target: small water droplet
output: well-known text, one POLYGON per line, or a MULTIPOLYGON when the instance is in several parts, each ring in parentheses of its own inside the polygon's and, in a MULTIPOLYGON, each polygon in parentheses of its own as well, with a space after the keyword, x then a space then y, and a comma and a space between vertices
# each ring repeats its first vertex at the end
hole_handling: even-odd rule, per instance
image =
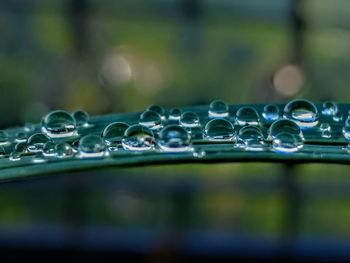
POLYGON ((157 112, 149 110, 147 110, 141 114, 139 121, 139 124, 147 127, 151 129, 157 129, 161 128, 161 117, 157 112))
POLYGON ((190 150, 190 143, 191 139, 189 134, 188 133, 183 127, 176 125, 169 125, 162 129, 159 134, 159 139, 158 144, 160 148, 164 151, 169 152, 179 152, 186 151, 190 150))
POLYGON ((280 115, 280 113, 279 108, 275 105, 269 104, 264 107, 264 110, 262 114, 263 118, 265 119, 267 123, 271 123, 279 119, 280 115))
POLYGON ((326 130, 322 131, 322 135, 321 133, 322 138, 331 138, 331 132, 329 130, 326 130))
POLYGON ((316 126, 318 123, 318 111, 315 105, 311 102, 307 100, 303 99, 296 99, 291 101, 285 106, 284 111, 284 118, 295 121, 302 129, 310 128, 316 126))
POLYGON ((49 141, 46 143, 45 144, 43 148, 43 152, 42 152, 44 156, 55 156, 56 154, 55 143, 51 142, 53 141, 49 141))
POLYGON ((346 125, 345 125, 342 130, 342 132, 344 136, 347 140, 350 140, 350 126, 346 125))
POLYGON ((200 159, 205 157, 206 155, 205 149, 204 151, 202 148, 197 148, 195 149, 194 149, 193 153, 193 157, 198 158, 200 159))
POLYGON ((242 146, 247 150, 255 151, 259 151, 263 150, 263 146, 264 142, 263 143, 264 138, 262 132, 258 127, 254 126, 246 126, 242 128, 241 128, 238 134, 238 146, 242 146))
POLYGON ((236 134, 233 127, 232 123, 225 119, 213 119, 206 124, 204 131, 204 137, 209 140, 216 141, 235 141, 236 139, 236 134))
POLYGON ((15 151, 11 152, 11 153, 9 157, 9 160, 12 161, 19 161, 21 158, 21 153, 16 151, 15 151))
POLYGON ((274 122, 270 127, 268 132, 269 136, 268 135, 268 140, 272 141, 279 133, 287 133, 300 137, 303 141, 303 136, 302 132, 300 128, 295 122, 290 120, 285 119, 283 120, 279 120, 274 122))
POLYGON ((324 102, 322 106, 323 106, 322 113, 324 115, 331 116, 335 115, 338 111, 338 107, 336 103, 329 101, 328 102, 324 102))
POLYGON ((24 142, 19 142, 21 143, 17 143, 15 147, 15 149, 17 152, 21 152, 21 153, 25 152, 27 148, 26 147, 26 143, 24 142))
POLYGON ((56 157, 57 156, 59 158, 65 158, 70 157, 74 155, 73 148, 67 143, 60 143, 55 146, 56 157))
POLYGON ((150 150, 154 148, 155 139, 154 136, 153 132, 148 128, 142 125, 131 125, 125 132, 122 142, 124 149, 137 151, 150 150))
POLYGON ((286 154, 295 152, 302 148, 303 144, 299 137, 287 132, 281 132, 275 136, 272 143, 272 147, 274 151, 281 153, 286 153, 286 154))
POLYGON ((88 113, 82 110, 77 110, 79 111, 76 111, 72 114, 77 126, 84 127, 89 127, 89 120, 90 118, 88 113))
POLYGON ((40 163, 44 163, 48 161, 49 160, 45 159, 41 153, 39 153, 35 154, 31 159, 32 164, 33 163, 38 163, 36 164, 40 163))
POLYGON ((210 103, 208 113, 209 117, 215 118, 219 118, 228 117, 229 115, 229 108, 227 104, 223 101, 219 100, 215 100, 210 103))
POLYGON ((341 113, 339 112, 338 112, 334 114, 333 119, 335 122, 339 122, 343 120, 343 117, 341 113))
POLYGON ((190 128, 195 127, 201 126, 200 125, 199 118, 197 114, 193 112, 186 112, 181 115, 180 124, 184 127, 190 128))
POLYGON ((0 157, 4 157, 6 154, 5 148, 2 146, 0 146, 0 157))
POLYGON ((236 116, 236 121, 237 125, 242 125, 240 126, 249 125, 258 125, 259 123, 259 117, 257 112, 254 108, 250 107, 242 107, 237 111, 236 116))
POLYGON ((191 128, 186 128, 186 129, 190 135, 193 140, 198 140, 203 139, 203 131, 201 127, 193 127, 191 128))
POLYGON ((331 129, 330 125, 328 124, 330 123, 322 123, 320 126, 320 130, 323 131, 330 131, 331 129))
POLYGON ((0 145, 5 145, 9 144, 9 140, 7 132, 3 130, 0 130, 0 145))
POLYGON ((169 119, 169 120, 174 121, 179 121, 181 117, 182 111, 180 110, 182 109, 174 108, 170 110, 169 119))
POLYGON ((105 152, 105 144, 101 137, 97 135, 87 135, 83 137, 82 137, 79 142, 79 157, 86 157, 90 158, 100 157, 104 156, 105 152))
POLYGON ((49 140, 49 139, 46 135, 39 133, 37 133, 30 136, 27 142, 27 148, 29 152, 40 152, 42 151, 44 146, 49 140))
POLYGON ((42 123, 42 131, 48 136, 52 138, 61 138, 74 136, 76 133, 76 123, 74 119, 68 112, 61 110, 57 110, 48 114, 43 118, 42 123))
POLYGON ((23 132, 18 132, 16 135, 15 141, 20 143, 21 142, 26 142, 27 140, 27 135, 23 132))
POLYGON ((165 112, 164 108, 158 105, 152 105, 147 108, 148 111, 152 111, 158 113, 161 118, 162 121, 166 120, 165 112))
POLYGON ((104 130, 101 137, 103 138, 110 151, 116 151, 121 143, 123 137, 126 130, 129 126, 129 125, 123 122, 116 122, 109 124, 104 130))
POLYGON ((350 126, 350 118, 348 118, 345 122, 346 127, 347 126, 350 126))

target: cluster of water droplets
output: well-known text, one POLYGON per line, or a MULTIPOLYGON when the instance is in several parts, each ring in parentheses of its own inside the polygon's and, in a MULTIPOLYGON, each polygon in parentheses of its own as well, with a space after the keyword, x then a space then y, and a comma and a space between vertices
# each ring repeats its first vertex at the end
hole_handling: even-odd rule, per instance
POLYGON ((138 154, 142 152, 153 152, 168 153, 186 152, 191 153, 196 158, 203 158, 206 154, 206 145, 224 144, 228 146, 232 145, 232 150, 255 151, 272 151, 280 154, 291 154, 303 148, 305 143, 305 134, 315 129, 323 140, 334 138, 333 125, 342 125, 342 136, 350 142, 350 115, 342 116, 339 106, 333 102, 326 102, 318 107, 310 101, 302 99, 291 100, 286 106, 271 104, 263 106, 230 106, 222 100, 215 100, 205 108, 201 107, 188 109, 173 108, 166 111, 162 106, 152 105, 137 116, 126 120, 117 117, 108 123, 95 123, 86 112, 81 110, 71 113, 61 110, 53 111, 43 117, 40 125, 27 124, 21 129, 17 129, 15 135, 6 130, 0 130, 0 157, 7 157, 12 161, 19 161, 24 156, 32 156, 33 163, 40 163, 49 160, 64 160, 78 158, 117 158, 115 152, 126 154, 138 154))

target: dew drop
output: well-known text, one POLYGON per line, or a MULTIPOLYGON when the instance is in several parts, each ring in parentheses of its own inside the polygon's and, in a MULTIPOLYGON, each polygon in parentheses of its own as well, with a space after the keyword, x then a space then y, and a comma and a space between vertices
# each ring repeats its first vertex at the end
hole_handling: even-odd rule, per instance
POLYGON ((259 117, 257 112, 254 108, 250 107, 242 107, 237 111, 236 116, 236 122, 237 124, 242 126, 247 125, 258 125, 259 123, 259 117))
POLYGON ((169 119, 169 120, 174 121, 179 121, 181 117, 182 111, 180 110, 182 109, 174 108, 170 110, 169 119))
POLYGON ((19 161, 21 158, 21 153, 16 151, 15 151, 11 152, 11 153, 9 157, 9 160, 12 161, 19 161))
POLYGON ((331 132, 329 130, 326 130, 322 131, 321 137, 324 138, 328 138, 326 139, 331 138, 331 132))
POLYGON ((264 138, 262 132, 258 127, 254 126, 246 126, 242 128, 241 128, 238 134, 238 144, 239 146, 243 146, 246 150, 259 151, 263 150, 263 140, 264 138))
POLYGON ((159 140, 158 144, 161 150, 168 152, 179 152, 186 151, 190 150, 190 144, 191 138, 187 131, 183 127, 176 125, 168 125, 160 131, 159 136, 159 140))
POLYGON ((0 146, 0 157, 4 157, 6 154, 5 148, 2 146, 0 146))
POLYGON ((336 103, 329 101, 328 102, 324 102, 322 106, 323 107, 322 112, 323 115, 331 116, 335 115, 338 111, 338 107, 336 103))
POLYGON ((87 135, 83 137, 82 137, 79 142, 79 152, 80 156, 78 157, 90 157, 88 158, 100 157, 104 156, 105 152, 105 144, 101 137, 97 135, 87 135))
POLYGON ((107 146, 109 146, 109 150, 113 150, 111 151, 117 150, 118 146, 119 145, 120 145, 125 132, 129 125, 123 122, 116 122, 109 124, 104 130, 101 137, 103 138, 107 146))
POLYGON ((322 123, 320 126, 320 130, 323 131, 330 131, 331 129, 330 125, 328 124, 330 123, 322 123))
POLYGON ((268 140, 272 141, 279 133, 288 133, 301 138, 302 139, 303 139, 303 135, 301 130, 299 126, 293 121, 285 119, 283 120, 279 120, 274 122, 270 127, 268 132, 269 136, 268 135, 268 140))
POLYGON ((280 115, 280 113, 279 108, 275 105, 269 104, 264 107, 264 110, 262 114, 263 118, 265 119, 267 123, 271 123, 279 119, 280 115))
POLYGON ((194 127, 190 128, 186 128, 188 132, 193 140, 198 140, 203 139, 203 131, 201 127, 194 127))
POLYGON ((236 134, 233 127, 232 123, 225 119, 213 119, 206 124, 204 131, 204 137, 209 140, 216 141, 235 141, 236 139, 236 134))
POLYGON ((56 154, 55 143, 51 142, 53 141, 49 141, 47 142, 46 142, 43 148, 43 151, 42 152, 44 156, 55 156, 56 154))
POLYGON ((295 121, 302 129, 310 128, 316 126, 318 123, 318 111, 315 105, 311 102, 307 100, 303 99, 296 99, 291 101, 285 106, 284 111, 284 118, 295 121))
POLYGON ((9 140, 7 132, 3 130, 0 130, 0 147, 1 145, 5 145, 9 144, 9 140))
POLYGON ((286 132, 281 132, 275 136, 272 143, 272 147, 275 152, 284 153, 289 154, 287 153, 292 153, 298 151, 303 145, 303 144, 299 137, 298 137, 293 134, 286 132))
POLYGON ((162 122, 163 121, 166 119, 165 112, 164 108, 158 105, 152 105, 147 108, 148 111, 152 111, 158 113, 161 118, 162 122))
POLYGON ((19 132, 16 134, 15 141, 20 143, 21 142, 26 142, 27 140, 27 135, 23 132, 19 132))
POLYGON ((200 159, 205 157, 206 155, 205 149, 204 151, 202 148, 197 148, 195 149, 194 149, 193 153, 193 157, 198 158, 200 159))
POLYGON ((342 132, 345 138, 350 141, 350 126, 346 125, 342 128, 342 132))
POLYGON ((43 118, 42 123, 42 131, 48 136, 52 138, 61 138, 74 136, 76 132, 76 123, 74 119, 68 112, 62 110, 58 110, 50 113, 43 118))
POLYGON ((333 117, 333 121, 338 122, 342 121, 343 117, 341 113, 340 112, 336 112, 338 113, 335 113, 333 117))
POLYGON ((70 157, 74 155, 73 148, 67 143, 60 143, 55 146, 55 152, 57 157, 60 158, 66 158, 70 157))
POLYGON ((40 163, 44 163, 48 161, 49 160, 45 159, 41 153, 38 153, 34 155, 31 160, 32 163, 38 163, 36 164, 40 163))
POLYGON ((77 126, 84 127, 88 127, 89 125, 89 120, 90 118, 88 113, 82 110, 77 110, 79 111, 76 111, 72 114, 74 119, 77 126))
POLYGON ((133 150, 137 151, 150 150, 154 148, 155 139, 154 136, 153 132, 148 128, 142 125, 137 125, 137 124, 129 127, 125 132, 124 136, 122 140, 122 146, 127 150, 133 150))
POLYGON ((219 118, 228 117, 229 113, 229 108, 227 104, 223 101, 219 100, 215 100, 210 103, 208 113, 209 117, 215 118, 219 118))
POLYGON ((139 121, 139 124, 147 127, 151 129, 157 129, 161 128, 161 121, 162 123, 161 117, 157 112, 149 110, 147 110, 141 114, 139 121))
POLYGON ((24 142, 19 142, 21 143, 17 143, 15 147, 15 151, 20 152, 22 153, 26 151, 27 147, 26 148, 26 143, 24 142))
POLYGON ((49 140, 49 138, 45 135, 41 133, 37 133, 30 136, 27 142, 27 148, 29 152, 33 152, 33 153, 42 151, 44 146, 49 140))
POLYGON ((189 128, 196 127, 200 126, 199 118, 197 114, 193 112, 186 112, 181 115, 181 117, 180 122, 181 126, 189 128))

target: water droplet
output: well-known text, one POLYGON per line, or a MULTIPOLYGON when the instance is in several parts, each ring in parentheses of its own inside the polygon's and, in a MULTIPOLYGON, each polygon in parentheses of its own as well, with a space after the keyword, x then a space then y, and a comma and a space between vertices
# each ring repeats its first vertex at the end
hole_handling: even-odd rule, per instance
POLYGON ((151 129, 157 129, 161 128, 161 117, 157 112, 149 110, 147 110, 141 114, 139 121, 139 124, 147 127, 151 129))
POLYGON ((182 112, 181 109, 175 108, 174 108, 170 110, 169 119, 170 120, 175 121, 179 121, 181 117, 182 112))
POLYGON ((103 130, 102 136, 109 150, 114 151, 118 149, 118 147, 121 143, 123 137, 126 130, 129 126, 128 124, 121 122, 115 122, 110 124, 103 130))
POLYGON ((236 134, 233 127, 232 123, 225 119, 213 119, 206 124, 204 131, 204 137, 209 140, 216 141, 235 141, 236 137, 236 134))
POLYGON ((328 124, 330 123, 322 123, 320 126, 320 130, 323 131, 330 131, 331 129, 330 125, 328 124))
POLYGON ((152 105, 147 108, 148 111, 152 111, 158 113, 161 118, 162 122, 163 121, 166 119, 165 112, 164 108, 158 105, 152 105))
POLYGON ((333 116, 333 120, 336 122, 338 122, 342 121, 343 117, 341 113, 339 112, 335 113, 335 115, 333 116))
POLYGON ((348 118, 345 123, 346 126, 350 126, 350 118, 348 118))
POLYGON ((76 133, 76 124, 74 118, 67 112, 62 110, 58 110, 50 113, 43 118, 42 123, 42 131, 47 135, 52 138, 57 138, 70 137, 75 135, 76 133))
POLYGON ((218 118, 228 117, 229 113, 229 108, 227 104, 223 101, 219 100, 215 100, 210 103, 208 113, 209 117, 218 118))
POLYGON ((284 119, 285 120, 280 120, 276 121, 271 125, 269 131, 268 130, 269 137, 268 135, 268 140, 272 141, 279 133, 287 133, 300 137, 303 141, 303 135, 301 130, 299 126, 293 121, 284 119))
POLYGON ((259 117, 257 112, 254 108, 250 107, 242 107, 237 111, 236 116, 236 122, 237 124, 242 126, 247 125, 258 125, 259 123, 259 117))
POLYGON ((285 107, 284 110, 284 118, 295 121, 302 129, 309 128, 316 126, 318 123, 318 111, 315 105, 311 102, 307 100, 301 99, 291 100, 285 107))
POLYGON ((155 140, 153 132, 148 128, 144 126, 140 125, 131 125, 125 132, 122 142, 124 149, 131 150, 141 151, 144 150, 150 150, 154 148, 154 147, 155 140))
POLYGON ((246 126, 242 128, 241 128, 238 134, 238 143, 239 147, 240 145, 244 147, 247 150, 259 151, 263 150, 263 144, 264 144, 263 140, 264 138, 262 132, 258 127, 252 126, 246 126))
POLYGON ((80 156, 78 157, 92 157, 92 158, 96 157, 100 157, 104 156, 105 152, 105 144, 101 137, 97 135, 87 135, 83 137, 82 137, 79 142, 79 152, 80 156))
POLYGON ((335 115, 338 111, 338 107, 336 103, 328 101, 329 102, 324 102, 323 105, 322 114, 324 115, 331 116, 335 115))
POLYGON ((195 127, 201 126, 200 125, 199 118, 197 114, 193 112, 186 112, 181 115, 180 124, 184 127, 190 128, 195 127))
POLYGON ((346 125, 345 125, 342 130, 342 132, 344 136, 347 140, 350 140, 350 126, 346 125))
POLYGON ((5 148, 2 146, 0 146, 0 157, 4 157, 6 154, 5 148))
POLYGON ((9 140, 8 135, 6 131, 0 130, 0 145, 5 145, 9 144, 9 140))
POLYGON ((27 142, 27 148, 29 152, 40 152, 42 151, 44 146, 49 140, 49 138, 43 134, 39 133, 37 133, 30 136, 27 142))
POLYGON ((201 148, 198 148, 194 149, 193 153, 193 157, 197 158, 201 158, 200 159, 205 157, 206 153, 205 150, 204 150, 201 148))
POLYGON ((9 160, 12 161, 19 161, 21 158, 21 153, 16 151, 15 151, 11 152, 11 153, 9 157, 9 160))
POLYGON ((34 163, 44 163, 48 161, 49 160, 45 159, 41 153, 38 153, 32 157, 31 162, 34 163))
POLYGON ((59 158, 65 158, 73 156, 74 152, 73 153, 73 148, 67 143, 60 143, 55 146, 56 157, 57 156, 59 158))
POLYGON ((27 140, 27 135, 23 132, 18 132, 16 135, 15 141, 20 143, 21 142, 26 142, 27 140))
POLYGON ((15 147, 15 149, 17 152, 21 152, 21 153, 25 152, 27 148, 26 147, 26 143, 24 142, 19 142, 21 143, 17 143, 15 147))
POLYGON ((194 127, 190 128, 186 128, 188 132, 193 140, 198 140, 203 139, 203 131, 201 127, 194 127))
POLYGON ((280 113, 279 109, 276 105, 272 105, 270 104, 264 107, 264 110, 262 114, 263 118, 268 122, 266 123, 271 123, 279 119, 280 115, 280 113))
POLYGON ((44 156, 55 156, 56 154, 55 143, 51 142, 53 141, 49 141, 46 143, 45 144, 43 148, 43 152, 42 152, 44 156))
POLYGON ((322 131, 322 135, 321 133, 322 138, 331 138, 331 132, 329 130, 326 130, 322 131))
POLYGON ((302 149, 303 144, 299 137, 287 132, 281 132, 275 136, 272 143, 272 147, 274 151, 281 153, 292 153, 298 151, 301 147, 302 149))
POLYGON ((77 126, 88 127, 89 125, 89 120, 90 118, 88 113, 82 110, 77 110, 79 111, 76 111, 72 114, 77 126))
POLYGON ((190 150, 190 141, 191 139, 188 133, 184 128, 177 125, 169 125, 162 129, 159 134, 159 140, 158 144, 160 148, 164 151, 178 152, 182 151, 186 151, 190 150))

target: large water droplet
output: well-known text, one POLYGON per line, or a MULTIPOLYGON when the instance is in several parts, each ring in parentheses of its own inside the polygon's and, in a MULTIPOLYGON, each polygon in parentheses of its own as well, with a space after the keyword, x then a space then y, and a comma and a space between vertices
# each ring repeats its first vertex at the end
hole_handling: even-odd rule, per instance
POLYGON ((109 148, 109 150, 114 151, 118 149, 118 147, 121 143, 123 137, 126 130, 129 126, 128 124, 121 122, 115 122, 110 124, 103 130, 102 136, 105 142, 109 148))
POLYGON ((49 140, 49 138, 43 134, 39 133, 37 133, 30 136, 27 142, 27 148, 29 152, 40 152, 42 151, 44 146, 49 140))
POLYGON ((323 106, 322 113, 324 115, 331 116, 335 115, 338 111, 338 107, 336 103, 328 101, 329 102, 324 102, 322 106, 323 106))
POLYGON ((237 111, 236 116, 236 122, 237 124, 242 126, 247 125, 258 125, 259 123, 259 117, 257 112, 254 108, 250 107, 242 107, 237 111))
POLYGON ((73 148, 67 143, 60 143, 55 146, 56 157, 57 156, 59 158, 66 158, 70 157, 74 155, 73 148))
POLYGON ((0 130, 0 145, 5 145, 9 144, 9 140, 8 135, 6 131, 0 130))
POLYGON ((162 122, 163 121, 166 119, 165 112, 164 108, 158 105, 152 105, 147 108, 148 111, 152 111, 158 113, 161 118, 162 122))
POLYGON ((139 125, 140 124, 147 127, 151 129, 157 129, 161 128, 161 117, 157 112, 149 110, 147 110, 141 114, 139 121, 139 125))
POLYGON ((227 104, 223 101, 219 100, 215 100, 210 103, 208 113, 209 117, 218 118, 228 117, 229 113, 229 108, 227 104))
POLYGON ((295 152, 301 148, 302 148, 303 144, 299 137, 293 134, 285 132, 281 132, 275 136, 272 143, 272 147, 274 151, 281 153, 286 153, 286 154, 295 152))
POLYGON ((174 108, 170 110, 169 119, 169 120, 174 121, 179 121, 181 117, 182 111, 180 110, 182 109, 174 108))
POLYGON ((263 118, 265 119, 267 123, 271 123, 279 119, 280 115, 279 108, 275 105, 273 105, 269 104, 264 107, 264 110, 262 114, 263 118))
POLYGON ((262 132, 258 127, 252 126, 246 126, 242 128, 241 128, 238 134, 238 145, 244 147, 246 150, 259 151, 263 150, 263 146, 264 142, 263 143, 264 138, 262 132))
POLYGON ((233 127, 232 123, 225 119, 213 119, 207 123, 204 130, 205 138, 209 140, 218 141, 235 141, 236 137, 236 134, 233 127))
POLYGON ((90 126, 89 125, 89 120, 90 118, 88 113, 82 110, 77 110, 79 111, 76 111, 72 114, 77 126, 86 127, 90 126))
POLYGON ((291 100, 285 107, 284 110, 284 118, 295 121, 302 129, 313 127, 317 125, 318 123, 318 111, 315 105, 311 102, 307 100, 301 99, 291 100))
POLYGON ((186 112, 181 115, 180 124, 184 127, 190 128, 195 127, 201 126, 200 125, 199 118, 197 114, 193 112, 186 112))
POLYGON ((128 128, 125 132, 122 142, 124 149, 131 150, 139 151, 146 150, 150 150, 154 148, 155 139, 154 136, 153 132, 148 128, 142 125, 133 125, 128 128))
POLYGON ((87 135, 80 139, 79 144, 79 157, 92 157, 92 158, 96 157, 100 157, 104 156, 105 152, 105 144, 101 137, 96 135, 87 135))
POLYGON ((45 144, 43 148, 42 154, 45 156, 54 156, 56 155, 56 151, 55 147, 56 147, 55 143, 51 142, 53 141, 49 141, 46 143, 45 144))
POLYGON ((42 131, 47 135, 52 138, 60 138, 74 136, 76 132, 76 123, 74 119, 68 112, 60 110, 58 110, 50 113, 43 118, 42 123, 42 131))
POLYGON ((301 130, 299 126, 293 121, 284 119, 285 120, 279 120, 274 122, 270 127, 268 133, 269 134, 268 138, 269 140, 273 140, 279 133, 288 133, 301 138, 302 139, 303 139, 303 135, 301 130))
POLYGON ((177 125, 169 125, 162 129, 159 134, 159 139, 158 144, 160 148, 164 151, 171 152, 175 152, 186 151, 190 150, 190 141, 191 139, 188 133, 184 128, 177 125))

